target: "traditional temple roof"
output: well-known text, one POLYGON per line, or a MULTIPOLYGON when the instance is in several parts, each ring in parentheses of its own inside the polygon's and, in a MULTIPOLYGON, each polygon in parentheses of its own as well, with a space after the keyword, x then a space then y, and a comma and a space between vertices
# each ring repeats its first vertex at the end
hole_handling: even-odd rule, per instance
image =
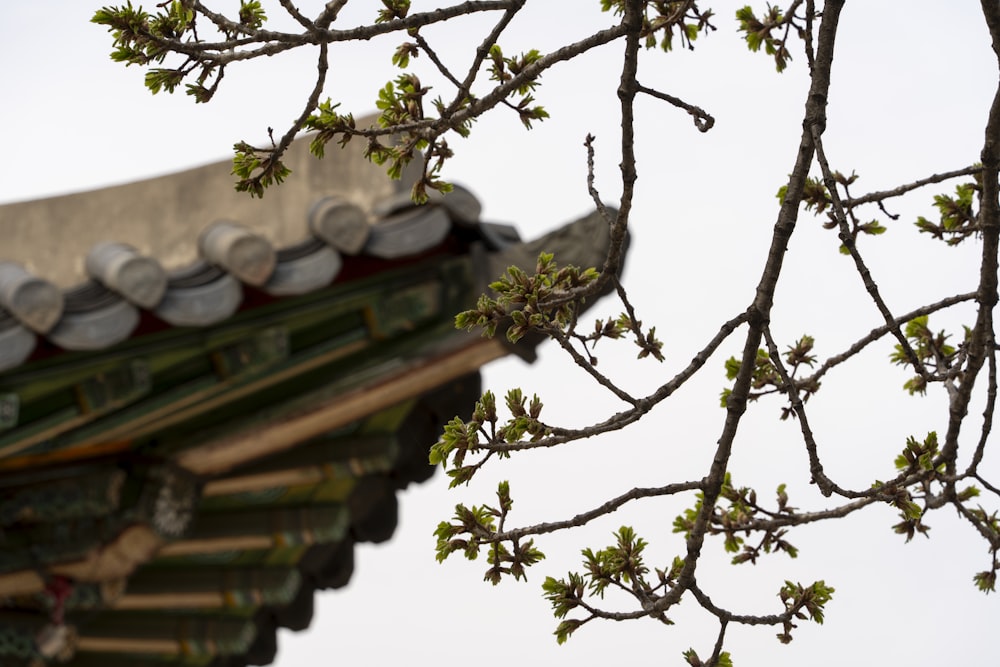
POLYGON ((464 188, 415 208, 407 196, 413 177, 393 182, 350 151, 316 162, 298 142, 288 159, 297 176, 259 201, 232 192, 229 164, 219 163, 151 180, 0 208, 0 461, 0 665, 264 665, 274 659, 276 627, 305 628, 311 619, 314 590, 345 585, 352 571, 354 542, 387 540, 396 524, 396 490, 431 476, 426 453, 447 420, 467 412, 480 392, 478 367, 510 351, 501 344, 454 330, 453 319, 510 263, 531 269, 539 250, 554 251, 564 263, 599 265, 606 247, 603 221, 594 214, 532 243, 522 243, 512 227, 481 222, 479 202, 464 188))

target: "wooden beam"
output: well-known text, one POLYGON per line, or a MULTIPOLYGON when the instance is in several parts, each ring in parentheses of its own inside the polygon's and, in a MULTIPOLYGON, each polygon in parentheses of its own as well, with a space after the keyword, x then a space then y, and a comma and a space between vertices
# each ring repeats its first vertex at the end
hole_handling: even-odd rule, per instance
POLYGON ((321 466, 314 466, 301 468, 282 470, 266 473, 214 480, 206 483, 203 489, 203 497, 210 497, 257 491, 278 487, 286 487, 317 484, 330 477, 321 466))
POLYGON ((156 639, 145 639, 102 637, 92 637, 80 636, 77 642, 77 651, 92 652, 128 653, 180 654, 182 647, 181 642, 176 640, 156 639))
POLYGON ((383 379, 317 405, 296 415, 266 426, 231 434, 181 452, 174 459, 179 465, 197 474, 219 475, 247 462, 288 449, 307 439, 345 425, 375 411, 380 410, 445 384, 507 354, 509 350, 494 339, 477 339, 458 350, 411 364, 389 379, 383 379))
POLYGON ((0 575, 0 596, 5 596, 26 595, 44 590, 45 586, 45 581, 37 570, 22 570, 0 575))
POLYGON ((167 544, 155 555, 159 557, 182 556, 230 551, 243 551, 266 550, 276 546, 274 537, 262 535, 247 535, 228 537, 199 539, 183 540, 167 544))
POLYGON ((203 390, 183 397, 115 428, 97 435, 79 445, 96 444, 105 439, 124 438, 137 439, 227 404, 258 392, 301 374, 361 351, 372 343, 366 338, 347 343, 303 362, 279 371, 267 373, 249 382, 241 378, 217 382, 203 390))
POLYGON ((62 449, 42 454, 13 458, 18 452, 72 429, 89 423, 103 414, 93 413, 72 418, 53 427, 11 444, 0 451, 0 469, 16 469, 52 463, 60 463, 129 449, 133 441, 156 431, 264 389, 275 384, 363 350, 372 343, 366 339, 353 341, 286 369, 264 375, 248 383, 242 378, 213 382, 204 388, 120 424, 101 431, 93 436, 62 449))
POLYGON ((130 579, 128 592, 111 602, 108 607, 117 610, 212 609, 258 606, 263 604, 282 605, 292 602, 301 588, 303 578, 295 567, 281 566, 248 567, 244 566, 227 567, 218 565, 204 565, 185 568, 147 568, 130 579))
POLYGON ((129 527, 114 540, 98 549, 88 557, 80 561, 53 565, 49 568, 52 573, 83 581, 105 581, 129 576, 137 566, 148 561, 165 541, 149 527, 141 524, 129 527))
POLYGON ((42 574, 61 575, 78 581, 97 582, 120 580, 130 575, 139 564, 148 562, 163 543, 163 539, 145 525, 136 525, 128 528, 117 538, 97 549, 81 560, 55 564, 44 570, 23 570, 0 575, 0 596, 21 595, 40 592, 46 588, 42 574))
POLYGON ((224 608, 227 602, 226 597, 222 592, 180 592, 176 593, 136 594, 126 594, 109 606, 114 609, 121 610, 193 609, 218 608, 224 608))

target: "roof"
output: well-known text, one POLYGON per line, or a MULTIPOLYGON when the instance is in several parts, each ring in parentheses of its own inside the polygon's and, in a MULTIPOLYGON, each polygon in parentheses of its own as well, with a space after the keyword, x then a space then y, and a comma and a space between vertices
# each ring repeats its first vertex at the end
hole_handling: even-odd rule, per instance
POLYGON ((493 249, 518 239, 512 228, 480 223, 480 203, 462 186, 426 207, 414 207, 408 194, 414 173, 395 182, 351 151, 320 162, 308 155, 306 140, 293 143, 288 159, 298 176, 258 201, 232 189, 229 162, 219 162, 180 173, 94 191, 0 206, 0 231, 5 239, 0 256, 0 371, 17 367, 36 355, 41 340, 58 349, 91 351, 107 348, 159 324, 170 326, 209 326, 234 316, 248 298, 278 298, 312 292, 328 285, 343 273, 373 271, 362 259, 389 261, 416 257, 455 236, 453 227, 464 227, 466 239, 485 238, 493 249))
POLYGON ((599 265, 606 247, 600 217, 594 214, 531 243, 523 243, 511 227, 482 222, 476 197, 463 188, 419 208, 408 202, 408 182, 392 182, 350 153, 307 161, 300 142, 289 161, 299 176, 259 201, 233 195, 228 165, 219 163, 164 177, 102 190, 0 207, 0 232, 6 237, 0 272, 0 664, 151 665, 262 665, 273 660, 275 627, 306 628, 315 590, 344 585, 351 574, 354 542, 386 540, 396 526, 396 490, 431 476, 426 454, 446 421, 466 413, 479 395, 478 367, 510 351, 500 343, 454 330, 453 314, 467 307, 509 263, 531 268, 539 250, 554 251, 564 263, 599 265))

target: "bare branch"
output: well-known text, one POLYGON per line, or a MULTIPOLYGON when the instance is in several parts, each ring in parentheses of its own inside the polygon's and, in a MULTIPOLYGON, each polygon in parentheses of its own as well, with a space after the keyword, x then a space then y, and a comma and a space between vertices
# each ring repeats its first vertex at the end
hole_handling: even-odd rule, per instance
POLYGON ((587 189, 598 211, 602 217, 610 227, 614 221, 614 217, 606 207, 595 185, 594 160, 594 152, 593 143, 596 138, 592 135, 588 134, 584 142, 587 152, 587 189))
POLYGON ((612 513, 627 503, 637 499, 675 495, 684 492, 701 490, 701 481, 688 481, 659 487, 643 488, 634 488, 627 492, 609 500, 596 508, 576 515, 570 519, 559 521, 541 523, 503 532, 499 532, 491 536, 491 540, 509 541, 526 537, 551 533, 569 528, 582 526, 602 516, 612 513))
MULTIPOLYGON (((794 230, 814 149, 812 128, 825 126, 825 109, 829 88, 834 46, 843 0, 827 0, 819 29, 818 46, 806 107, 806 118, 796 160, 774 230, 771 245, 763 273, 757 288, 756 297, 748 312, 748 332, 742 355, 740 369, 727 403, 725 423, 706 483, 702 508, 688 537, 685 564, 679 577, 677 590, 693 585, 697 563, 715 504, 724 481, 733 442, 745 409, 760 339, 769 319, 774 293, 790 238, 794 230)), ((664 596, 657 605, 663 611, 679 598, 679 594, 664 596)))
MULTIPOLYGON (((978 222, 983 238, 977 299, 979 303, 976 321, 967 345, 967 361, 965 371, 949 407, 949 423, 940 457, 946 462, 948 474, 954 474, 958 447, 958 436, 971 399, 974 384, 987 356, 995 354, 996 338, 993 323, 993 311, 998 301, 998 253, 1000 249, 1000 180, 997 175, 1000 168, 1000 88, 998 88, 993 99, 985 130, 984 144, 981 153, 982 169, 982 187, 978 222)), ((1000 6, 983 0, 981 6, 992 38, 993 48, 1000 67, 1000 6)))
POLYGON ((597 370, 593 363, 584 358, 573 346, 568 336, 556 327, 552 327, 547 333, 569 354, 576 364, 586 372, 599 384, 607 389, 614 395, 623 401, 630 404, 634 407, 638 403, 637 399, 619 387, 609 378, 597 370))
POLYGON ((818 162, 822 170, 824 181, 829 191, 836 218, 841 231, 840 240, 848 250, 865 287, 889 328, 889 332, 894 336, 918 375, 929 381, 932 377, 921 359, 917 356, 909 342, 896 322, 895 318, 882 297, 880 291, 856 246, 847 218, 846 212, 837 190, 837 182, 826 158, 821 139, 819 128, 813 126, 812 133, 815 144, 818 162))
POLYGON ((916 309, 894 319, 892 323, 880 326, 873 329, 865 336, 849 347, 845 352, 830 357, 811 375, 799 381, 800 385, 817 381, 825 375, 828 371, 849 359, 860 352, 870 344, 880 339, 890 332, 899 328, 915 318, 942 310, 962 302, 970 301, 976 298, 976 293, 967 293, 949 297, 923 307, 916 309))
POLYGON ((604 421, 582 429, 552 429, 553 435, 533 442, 497 443, 488 445, 489 450, 500 452, 511 452, 531 449, 551 447, 568 442, 591 437, 603 433, 619 430, 636 421, 649 411, 657 404, 671 395, 698 371, 732 332, 747 320, 747 314, 743 313, 723 324, 720 330, 704 348, 700 350, 685 368, 647 397, 637 400, 634 408, 616 414, 604 421))
POLYGON ((845 208, 854 208, 860 205, 870 203, 881 203, 887 199, 900 196, 925 186, 942 182, 953 178, 974 175, 982 172, 982 166, 973 165, 964 168, 932 175, 888 190, 872 192, 859 197, 843 199, 842 203, 845 208))
POLYGON ((425 53, 435 65, 440 73, 458 88, 460 88, 462 84, 451 72, 447 67, 440 59, 435 51, 430 46, 424 38, 418 33, 413 37, 421 50, 425 53))
POLYGON ((316 25, 301 13, 295 6, 291 0, 279 0, 281 5, 291 17, 308 31, 316 29, 316 25))
POLYGON ((980 432, 980 437, 972 459, 964 475, 975 475, 979 465, 983 458, 991 430, 994 418, 997 396, 997 351, 994 347, 988 354, 988 383, 986 405, 983 415, 983 421, 980 432))
POLYGON ((638 85, 637 91, 669 103, 688 112, 693 118, 695 124, 699 131, 706 132, 714 126, 715 118, 699 107, 689 104, 674 96, 640 85, 638 85))

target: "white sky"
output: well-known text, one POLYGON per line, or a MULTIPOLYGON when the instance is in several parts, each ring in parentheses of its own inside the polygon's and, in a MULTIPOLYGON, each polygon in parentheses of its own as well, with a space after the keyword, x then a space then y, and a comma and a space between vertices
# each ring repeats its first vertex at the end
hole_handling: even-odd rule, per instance
MULTIPOLYGON (((586 667, 631 659, 678 665, 686 647, 709 656, 717 625, 689 602, 670 615, 678 624, 670 629, 651 621, 588 624, 561 648, 551 636, 556 624, 539 592, 542 578, 578 568, 580 548, 606 546, 618 525, 632 523, 649 542, 650 565, 664 565, 684 549, 670 522, 692 498, 635 505, 572 535, 539 540, 549 558, 529 572, 528 585, 505 582, 495 589, 481 581, 485 563, 434 562, 432 530, 457 502, 490 502, 497 479, 511 479, 517 523, 566 518, 635 486, 651 486, 705 475, 724 416, 717 397, 725 382, 722 363, 743 345, 739 332, 693 381, 641 424, 622 434, 567 446, 562 451, 526 454, 485 472, 470 488, 447 493, 443 476, 402 496, 400 529, 388 545, 358 547, 356 571, 349 588, 320 596, 310 632, 280 635, 278 666, 470 662, 482 666, 564 660, 586 667)), ((781 77, 765 55, 748 53, 735 33, 734 3, 717 2, 716 31, 692 53, 644 54, 639 79, 706 109, 717 117, 716 129, 700 135, 682 112, 650 99, 638 105, 639 179, 627 283, 640 315, 666 342, 667 362, 635 363, 628 344, 598 350, 602 368, 637 393, 664 382, 752 298, 777 210, 774 194, 792 168, 807 84, 801 53, 781 77)), ((231 69, 215 102, 199 107, 182 95, 151 97, 141 85, 142 72, 110 62, 110 37, 88 21, 98 3, 54 0, 6 4, 0 30, 0 122, 7 156, 0 163, 0 201, 21 200, 133 180, 220 159, 237 139, 260 141, 268 124, 279 130, 298 113, 309 89, 314 53, 296 53, 231 69)), ((993 664, 999 599, 976 592, 971 575, 988 566, 987 546, 947 510, 928 516, 932 539, 906 544, 888 528, 897 520, 890 508, 878 507, 845 521, 793 530, 788 539, 802 550, 796 561, 779 554, 755 566, 731 567, 718 539, 707 543, 699 580, 716 602, 742 613, 778 613, 781 582, 823 579, 837 588, 823 627, 803 622, 790 646, 779 645, 771 628, 730 628, 728 646, 737 665, 993 664)), ((862 175, 852 193, 881 189, 977 161, 986 114, 999 77, 977 2, 852 0, 843 12, 825 141, 834 168, 862 175)), ((514 223, 529 239, 589 210, 582 140, 589 131, 598 137, 598 186, 608 201, 618 196, 615 95, 621 46, 613 45, 545 74, 537 97, 553 117, 528 134, 502 109, 476 125, 471 139, 451 142, 458 153, 447 176, 468 186, 483 200, 486 220, 514 223)), ((891 345, 885 341, 827 379, 808 407, 827 470, 840 484, 861 488, 892 475, 892 462, 908 436, 946 427, 947 406, 939 389, 913 399, 900 389, 908 374, 887 363, 891 345)), ((804 333, 815 335, 820 359, 839 352, 880 322, 847 258, 838 255, 835 235, 805 213, 796 232, 775 307, 773 328, 782 348, 804 333)), ((897 313, 974 287, 977 246, 949 249, 917 235, 911 223, 948 185, 889 204, 902 217, 879 239, 862 239, 861 247, 888 302, 897 313)), ((777 421, 780 403, 770 399, 750 407, 731 459, 734 480, 769 499, 778 483, 787 481, 793 506, 819 510, 824 501, 809 485, 805 454, 794 423, 777 421)), ((546 346, 533 368, 511 359, 487 368, 487 384, 499 393, 517 384, 547 400, 543 419, 563 425, 583 425, 620 409, 555 349, 546 346)), ((548 51, 605 24, 597 0, 533 2, 500 42, 507 53, 532 48, 548 51)), ((390 77, 395 38, 335 49, 327 93, 360 115, 372 109, 377 89, 390 77)), ((457 71, 486 28, 481 20, 465 20, 460 28, 427 30, 425 35, 457 71)), ((937 328, 971 321, 967 309, 930 320, 937 328)), ((981 399, 970 411, 968 448, 978 429, 981 399)), ((980 470, 996 479, 1000 463, 992 451, 980 470)), ((417 73, 432 82, 431 64, 420 58, 417 73)), ((596 311, 614 315, 616 306, 604 301, 596 311)))

